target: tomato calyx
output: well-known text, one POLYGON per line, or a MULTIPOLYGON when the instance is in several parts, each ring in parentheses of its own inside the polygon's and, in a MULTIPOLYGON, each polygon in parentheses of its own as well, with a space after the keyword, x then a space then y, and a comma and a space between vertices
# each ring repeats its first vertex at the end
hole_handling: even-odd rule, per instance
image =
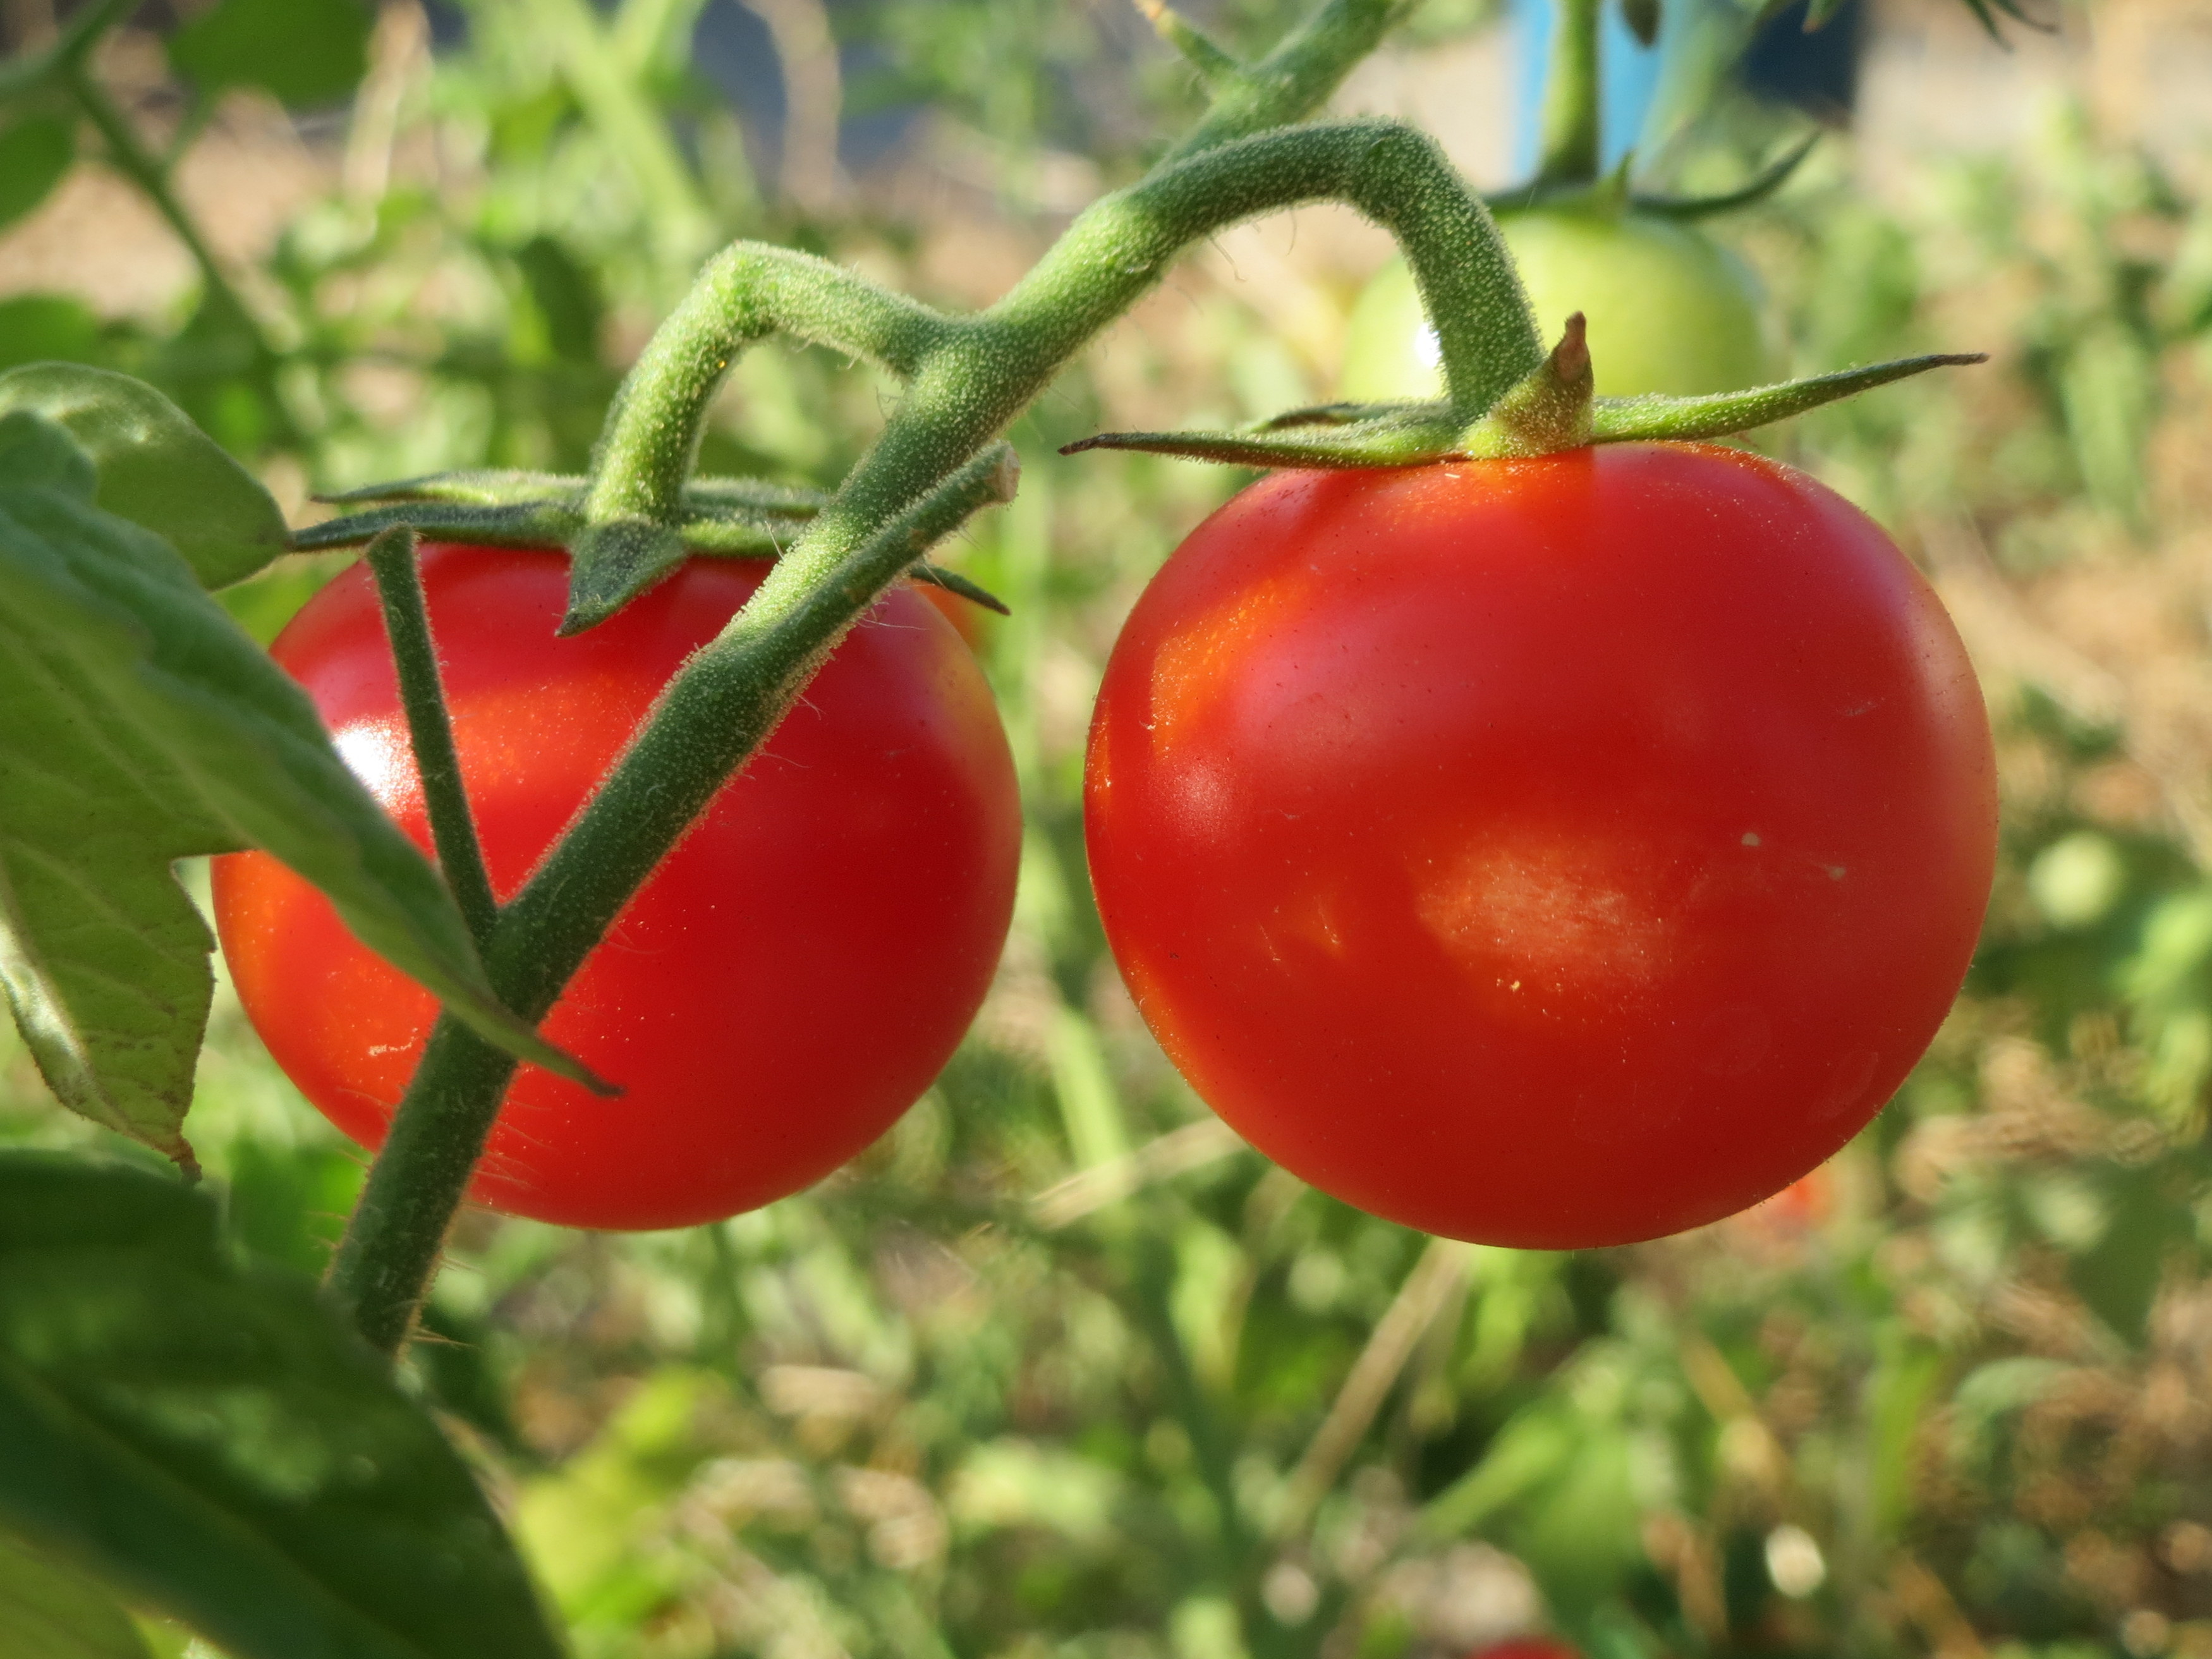
POLYGON ((1817 147, 1824 132, 1816 127, 1735 188, 1698 196, 1678 196, 1636 189, 1630 181, 1638 159, 1635 151, 1627 151, 1608 173, 1594 179, 1564 182, 1538 179, 1485 196, 1486 204, 1497 215, 1542 210, 1575 211, 1597 216, 1646 216, 1690 222, 1753 207, 1780 189, 1817 147))
MULTIPOLYGON (((384 530, 406 526, 426 539, 522 549, 568 549, 586 529, 585 504, 591 481, 586 476, 479 468, 382 483, 313 498, 327 504, 361 509, 300 529, 290 535, 290 550, 307 552, 365 545, 384 530)), ((830 500, 825 492, 747 477, 698 476, 684 488, 683 522, 665 528, 683 554, 775 559, 830 500)), ((1003 600, 962 575, 919 558, 907 573, 909 580, 943 589, 996 614, 1010 614, 1003 600)))
POLYGON ((1477 459, 1540 456, 1585 447, 1594 439, 1594 377, 1584 314, 1577 311, 1567 317, 1560 341, 1535 371, 1508 392, 1462 439, 1462 453, 1477 459))
POLYGON ((1407 466, 1441 462, 1540 456, 1600 444, 1633 441, 1698 441, 1732 436, 1933 368, 1983 363, 1987 354, 1931 354, 1740 391, 1692 397, 1649 394, 1627 398, 1592 396, 1592 363, 1581 314, 1576 313, 1546 361, 1470 422, 1461 420, 1448 400, 1374 404, 1338 403, 1296 410, 1240 432, 1103 433, 1063 447, 1065 455, 1093 449, 1134 450, 1245 466, 1333 470, 1407 466))

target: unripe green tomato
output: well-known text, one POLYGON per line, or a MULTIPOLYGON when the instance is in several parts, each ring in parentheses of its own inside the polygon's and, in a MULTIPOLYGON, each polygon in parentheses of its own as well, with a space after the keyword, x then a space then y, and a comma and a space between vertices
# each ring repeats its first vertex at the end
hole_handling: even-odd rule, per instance
MULTIPOLYGON (((1757 282, 1741 259, 1691 227, 1647 215, 1545 210, 1498 215, 1498 222, 1520 272, 1546 344, 1556 342, 1571 312, 1584 313, 1598 395, 1694 395, 1745 388, 1771 380, 1757 282)), ((1435 338, 1425 320, 1410 270, 1401 256, 1389 263, 1364 291, 1350 318, 1340 395, 1353 402, 1440 397, 1443 386, 1435 338)))

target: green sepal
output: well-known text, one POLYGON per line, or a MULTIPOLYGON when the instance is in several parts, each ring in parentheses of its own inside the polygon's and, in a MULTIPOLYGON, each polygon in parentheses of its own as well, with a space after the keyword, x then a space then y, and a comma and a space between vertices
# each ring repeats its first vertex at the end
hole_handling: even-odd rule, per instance
POLYGON ((94 505, 93 465, 61 426, 22 410, 0 417, 0 985, 43 1076, 64 1105, 193 1168, 181 1131, 211 993, 209 932, 173 874, 176 859, 262 846, 321 889, 364 943, 424 985, 489 1042, 580 1081, 590 1076, 498 1002, 445 884, 343 763, 303 690, 240 629, 166 543, 94 505))
MULTIPOLYGON (((467 471, 397 481, 316 498, 335 505, 377 504, 293 532, 291 545, 295 551, 319 551, 365 544, 385 530, 404 525, 426 538, 508 547, 565 549, 585 530, 582 502, 589 481, 580 476, 504 471, 467 471)), ((687 554, 748 557, 775 557, 817 513, 827 498, 823 492, 743 477, 703 477, 690 480, 684 491, 685 521, 677 529, 687 554)), ((923 562, 909 570, 910 579, 944 588, 999 614, 1010 614, 1002 600, 963 576, 923 562)))
MULTIPOLYGON (((337 505, 380 503, 366 510, 324 521, 293 533, 293 549, 306 551, 363 544, 384 529, 405 524, 427 538, 463 540, 501 546, 563 548, 571 547, 587 528, 583 506, 589 480, 568 475, 480 471, 447 473, 381 484, 319 499, 337 505)), ((818 491, 743 478, 704 477, 692 480, 683 493, 684 518, 673 529, 687 551, 738 556, 772 554, 814 517, 826 497, 818 491)))
POLYGON ((580 501, 588 481, 581 477, 523 471, 473 469, 446 471, 372 484, 345 491, 318 494, 312 499, 325 504, 343 505, 388 501, 435 501, 489 507, 580 501))
POLYGON ((1641 46, 1649 48, 1658 40, 1662 22, 1661 0, 1620 0, 1620 9, 1624 21, 1641 46))
POLYGON ((294 551, 310 552, 364 545, 386 529, 411 526, 424 538, 518 548, 561 548, 583 526, 580 508, 546 502, 477 505, 430 500, 404 500, 310 525, 292 533, 291 546, 294 551))
POLYGON ((1563 365, 1559 350, 1463 432, 1453 430, 1446 403, 1322 405, 1293 412, 1238 433, 1109 433, 1064 447, 1066 455, 1093 449, 1133 450, 1244 466, 1332 469, 1376 468, 1553 453, 1595 443, 1646 441, 1691 441, 1734 435, 1935 368, 1980 363, 1986 354, 1939 354, 1900 360, 1745 391, 1686 398, 1656 394, 1628 398, 1588 398, 1588 354, 1578 371, 1563 365))
POLYGON ((1440 401, 1369 405, 1332 404, 1297 410, 1242 432, 1106 433, 1067 445, 1060 453, 1070 455, 1096 449, 1141 451, 1242 466, 1340 469, 1399 467, 1450 458, 1456 451, 1459 432, 1447 402, 1440 401))
POLYGON ((1929 354, 1766 386, 1693 398, 1653 395, 1628 398, 1601 398, 1593 400, 1591 441, 1598 443, 1645 441, 1690 441, 1729 436, 1798 415, 1868 390, 1942 367, 1973 365, 1987 361, 1986 354, 1929 354))
POLYGON ((461 1456, 310 1278, 286 1268, 238 1266, 220 1247, 215 1202, 152 1170, 19 1151, 0 1155, 0 1532, 24 1537, 44 1554, 179 1619, 237 1659, 559 1659, 562 1650, 520 1558, 461 1456))
MULTIPOLYGON (((480 469, 450 471, 367 486, 349 491, 318 495, 315 500, 336 505, 391 501, 440 501, 479 506, 573 505, 580 508, 591 481, 586 476, 480 469)), ((763 520, 810 520, 828 498, 823 491, 744 477, 703 476, 689 480, 684 495, 687 514, 736 517, 747 514, 763 520)))
POLYGON ((1687 222, 1734 211, 1755 204, 1775 191, 1788 180, 1821 141, 1822 131, 1815 129, 1743 185, 1732 191, 1702 197, 1680 198, 1631 192, 1627 204, 1633 211, 1687 222))
POLYGON ((688 556, 682 532, 676 527, 623 518, 586 526, 572 541, 568 605, 556 633, 564 638, 584 632, 614 616, 621 608, 672 574, 688 556))
POLYGON ((220 588, 252 575, 288 550, 283 514, 265 489, 163 394, 143 382, 113 371, 73 364, 39 362, 0 374, 0 416, 20 410, 41 415, 64 428, 99 468, 98 507, 160 536, 183 555, 204 588, 220 588))
POLYGON ((910 580, 939 587, 1000 616, 1012 616, 1011 609, 994 593, 957 573, 924 561, 911 567, 907 574, 910 580))

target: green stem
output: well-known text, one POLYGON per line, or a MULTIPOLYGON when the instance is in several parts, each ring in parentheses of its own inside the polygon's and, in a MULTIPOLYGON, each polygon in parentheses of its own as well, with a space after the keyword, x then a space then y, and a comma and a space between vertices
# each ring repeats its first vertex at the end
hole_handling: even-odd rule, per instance
POLYGON ((69 53, 58 65, 62 83, 106 143, 108 161, 143 194, 186 247, 200 272, 209 303, 239 325, 252 341, 258 362, 264 368, 275 365, 280 356, 230 281, 201 231, 173 191, 167 170, 144 143, 92 72, 83 52, 69 53))
POLYGON ((636 184, 656 243, 665 258, 688 262, 712 242, 713 218, 665 123, 645 98, 587 0, 531 0, 530 9, 549 40, 563 77, 591 124, 636 184))
POLYGON ((1589 184, 1598 177, 1601 151, 1600 0, 1553 0, 1554 21, 1541 120, 1541 154, 1535 182, 1540 185, 1553 186, 1589 184))
POLYGON ((998 433, 1091 337, 1151 289, 1184 248, 1223 228, 1263 213, 1319 201, 1346 201, 1392 233, 1404 247, 1437 331, 1452 409, 1471 422, 1545 360, 1510 257, 1483 204, 1427 136, 1394 121, 1367 120, 1275 129, 1188 155, 1089 208, 1012 291, 980 316, 951 319, 807 256, 745 242, 721 254, 642 356, 612 410, 579 539, 567 632, 594 626, 682 559, 682 492, 716 387, 745 346, 776 329, 878 362, 911 382, 906 404, 779 570, 808 571, 810 548, 845 549, 998 433))
POLYGON ((1163 160, 1170 162, 1256 132, 1304 118, 1329 98, 1353 66, 1375 49, 1389 29, 1411 12, 1419 0, 1331 0, 1263 58, 1217 81, 1208 111, 1163 160))
POLYGON ((476 1036, 448 1015, 441 1015, 331 1263, 327 1282, 330 1292, 350 1313, 361 1334, 380 1352, 395 1355, 404 1344, 518 1060, 476 1036))
POLYGON ((489 944, 498 918, 498 906, 483 860, 456 751, 416 559, 416 533, 403 526, 382 532, 370 541, 364 556, 376 581, 434 846, 442 872, 480 951, 489 944))

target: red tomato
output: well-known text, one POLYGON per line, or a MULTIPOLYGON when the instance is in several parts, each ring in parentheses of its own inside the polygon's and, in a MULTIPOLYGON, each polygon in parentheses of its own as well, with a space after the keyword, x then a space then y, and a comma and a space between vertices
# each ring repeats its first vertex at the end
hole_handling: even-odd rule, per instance
POLYGON ((1960 985, 1983 916, 1995 859, 1996 799, 1990 732, 1967 658, 1933 593, 1875 525, 1812 478, 1753 455, 1715 447, 1606 446, 1530 461, 1273 476, 1238 495, 1186 540, 1141 597, 1109 662, 1090 739, 1085 809, 1091 872, 1109 939, 1145 1018, 1195 1090, 1248 1139, 1303 1178, 1363 1208, 1439 1234, 1556 1249, 1634 1241, 1698 1225, 1756 1202, 1820 1163, 1875 1114, 1923 1050, 1960 985))
POLYGON ((1537 1635, 1524 1635, 1500 1641, 1474 1650, 1468 1659, 1583 1659, 1577 1650, 1555 1638, 1537 1635))
MULTIPOLYGON (((963 1035, 992 975, 1011 915, 1021 825, 1011 758, 989 692, 968 649, 927 601, 900 587, 847 638, 770 740, 653 875, 558 1002, 544 1028, 552 1040, 629 1091, 609 1101, 532 1066, 518 1073, 471 1190, 487 1206, 569 1225, 662 1228, 724 1217, 804 1188, 868 1144, 925 1089, 963 1035)), ((556 640, 568 573, 561 554, 433 545, 422 568, 461 759, 495 891, 510 896, 605 771, 670 674, 744 602, 764 574, 755 562, 698 559, 596 630, 556 640)), ((365 1146, 379 1145, 436 1012, 431 997, 359 945, 315 890, 264 854, 216 860, 213 887, 222 945, 247 1012, 281 1066, 334 1124, 365 1146)), ((347 761, 418 843, 429 836, 373 584, 357 565, 313 599, 273 645, 273 655, 308 689, 347 761)))

